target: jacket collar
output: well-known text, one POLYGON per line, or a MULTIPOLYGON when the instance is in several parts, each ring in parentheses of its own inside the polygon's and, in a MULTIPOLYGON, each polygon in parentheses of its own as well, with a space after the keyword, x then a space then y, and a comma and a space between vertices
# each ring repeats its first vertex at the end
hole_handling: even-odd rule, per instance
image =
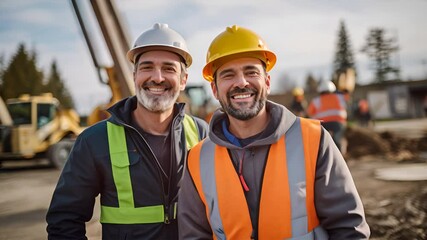
MULTIPOLYGON (((260 139, 246 146, 245 148, 249 147, 265 145, 269 145, 278 141, 281 136, 285 134, 296 120, 296 116, 285 107, 276 103, 267 100, 266 104, 266 108, 267 112, 270 116, 270 122, 268 126, 261 135, 260 139)), ((229 122, 224 120, 228 117, 221 109, 217 109, 213 115, 209 125, 209 138, 215 143, 231 149, 235 149, 239 147, 229 142, 224 134, 223 129, 223 122, 229 122)))

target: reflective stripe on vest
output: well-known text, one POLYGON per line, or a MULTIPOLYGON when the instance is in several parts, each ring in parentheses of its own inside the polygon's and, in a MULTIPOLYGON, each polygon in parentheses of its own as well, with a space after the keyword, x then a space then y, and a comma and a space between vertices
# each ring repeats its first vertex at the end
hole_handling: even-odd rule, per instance
POLYGON ((344 96, 340 94, 325 94, 327 95, 322 95, 313 99, 313 103, 316 109, 316 113, 311 117, 316 119, 320 119, 326 121, 345 121, 347 118, 346 104, 344 96), (329 102, 327 107, 323 106, 322 102, 329 102))
POLYGON ((163 222, 165 221, 163 205, 158 205, 134 208, 134 200, 129 167, 129 160, 124 127, 112 123, 107 121, 107 126, 109 149, 110 157, 112 164, 112 170, 114 182, 116 186, 118 198, 119 207, 113 207, 101 205, 101 214, 100 221, 101 223, 124 224, 134 224, 157 223, 163 222))
POLYGON ((190 116, 186 114, 185 115, 183 121, 184 130, 185 134, 186 144, 188 150, 190 149, 200 141, 199 133, 194 119, 190 116))
MULTIPOLYGON (((158 223, 166 221, 164 211, 164 205, 158 205, 134 208, 133 192, 129 169, 129 157, 128 157, 125 133, 123 126, 116 125, 107 121, 107 128, 110 157, 112 164, 113 179, 116 186, 119 204, 119 207, 101 206, 101 215, 100 222, 104 223, 123 224, 133 224, 158 223)), ((200 139, 198 130, 194 119, 188 115, 186 113, 183 122, 187 147, 188 149, 198 143, 199 139, 200 139)), ((173 206, 173 214, 172 219, 176 219, 176 210, 177 203, 175 202, 173 206)))
MULTIPOLYGON (((321 132, 320 122, 301 118, 297 118, 297 120, 293 125, 279 141, 271 146, 265 168, 260 200, 258 239, 262 240, 291 238, 292 237, 303 237, 297 239, 314 239, 314 233, 323 232, 319 224, 314 204, 314 184, 316 164, 321 132)), ((189 152, 188 166, 198 192, 206 207, 206 211, 215 239, 250 239, 252 234, 252 226, 247 204, 243 190, 226 148, 214 144, 208 137, 202 144, 196 146, 189 152)))

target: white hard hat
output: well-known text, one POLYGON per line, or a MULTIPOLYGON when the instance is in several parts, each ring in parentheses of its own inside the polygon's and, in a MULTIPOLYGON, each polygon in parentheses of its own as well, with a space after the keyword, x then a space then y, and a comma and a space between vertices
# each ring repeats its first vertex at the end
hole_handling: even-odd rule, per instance
POLYGON ((329 92, 331 93, 336 91, 336 87, 334 83, 330 81, 322 81, 318 87, 318 91, 319 93, 324 92, 329 92))
POLYGON ((185 41, 183 37, 173 29, 169 28, 167 24, 155 23, 153 28, 146 31, 141 34, 136 40, 134 44, 132 49, 127 52, 127 58, 134 64, 137 56, 148 51, 161 50, 170 51, 175 53, 179 55, 183 58, 185 64, 188 68, 192 63, 192 58, 190 54, 185 41))

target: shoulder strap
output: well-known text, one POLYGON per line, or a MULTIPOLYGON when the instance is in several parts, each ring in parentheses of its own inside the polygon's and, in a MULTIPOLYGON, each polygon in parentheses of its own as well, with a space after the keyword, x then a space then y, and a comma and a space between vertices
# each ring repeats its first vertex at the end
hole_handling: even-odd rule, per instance
POLYGON ((311 232, 315 227, 319 225, 319 221, 317 215, 314 203, 314 186, 317 160, 321 138, 321 126, 320 121, 311 119, 300 118, 301 122, 301 127, 304 144, 304 152, 306 163, 306 182, 307 204, 308 224, 308 228, 311 232))
POLYGON ((189 115, 185 114, 183 121, 184 130, 187 148, 188 149, 190 149, 200 141, 200 139, 197 125, 193 117, 189 115))

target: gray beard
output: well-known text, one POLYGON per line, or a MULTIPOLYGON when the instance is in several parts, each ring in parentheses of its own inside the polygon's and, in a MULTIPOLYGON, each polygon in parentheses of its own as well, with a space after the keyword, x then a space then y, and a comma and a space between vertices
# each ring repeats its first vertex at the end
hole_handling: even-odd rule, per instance
POLYGON ((164 112, 169 109, 172 108, 177 99, 179 95, 179 91, 178 91, 174 93, 169 93, 169 91, 166 95, 158 96, 148 96, 143 88, 140 88, 136 93, 137 98, 139 103, 140 104, 145 108, 150 111, 158 113, 160 113, 164 112))

